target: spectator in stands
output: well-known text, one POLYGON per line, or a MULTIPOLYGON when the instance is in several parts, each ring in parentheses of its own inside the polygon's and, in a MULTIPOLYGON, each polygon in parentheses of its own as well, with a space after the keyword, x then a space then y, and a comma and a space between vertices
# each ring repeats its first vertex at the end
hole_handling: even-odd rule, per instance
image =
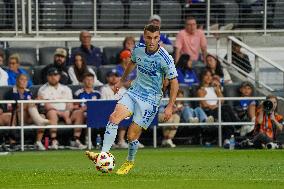
POLYGON ((0 49, 0 67, 3 66, 4 66, 4 62, 5 58, 4 52, 0 49))
MULTIPOLYGON (((27 87, 28 82, 28 78, 27 75, 23 74, 19 74, 16 79, 16 84, 10 92, 6 94, 5 100, 29 100, 33 99, 33 95, 29 89, 27 87)), ((27 124, 31 124, 33 123, 37 125, 41 126, 49 124, 49 120, 45 119, 43 115, 40 115, 38 110, 35 104, 31 103, 29 104, 24 104, 24 123, 27 124)), ((20 113, 20 106, 16 107, 11 104, 8 104, 7 110, 12 111, 12 119, 13 125, 19 125, 20 123, 21 118, 20 113)), ((35 145, 39 150, 45 150, 45 149, 41 141, 43 133, 43 129, 39 129, 37 136, 37 141, 35 145)))
POLYGON ((54 63, 52 64, 47 65, 42 71, 41 73, 43 83, 46 83, 47 81, 47 76, 46 78, 49 69, 53 67, 54 68, 59 72, 60 76, 60 83, 65 85, 70 84, 70 79, 68 75, 68 69, 67 71, 66 61, 67 53, 65 49, 61 48, 57 48, 54 54, 54 63))
POLYGON ((181 30, 177 35, 175 45, 176 48, 175 53, 175 61, 177 62, 182 54, 189 54, 191 58, 192 61, 196 61, 200 60, 199 56, 200 50, 202 54, 203 61, 205 61, 207 52, 207 40, 205 36, 203 31, 199 29, 197 29, 197 25, 196 20, 195 18, 190 17, 186 19, 185 24, 185 29, 181 30))
MULTIPOLYGON (((201 83, 200 87, 197 92, 197 96, 205 98, 205 100, 201 100, 200 103, 201 108, 204 110, 207 116, 213 116, 216 121, 218 118, 218 100, 206 100, 206 98, 214 98, 223 97, 223 94, 221 90, 221 84, 218 82, 213 83, 213 76, 210 70, 206 69, 204 69, 201 74, 201 75, 200 79, 201 83)), ((238 120, 235 115, 231 107, 228 105, 223 104, 223 101, 221 101, 222 105, 221 107, 222 117, 222 121, 227 122, 237 122, 238 120)), ((234 132, 234 128, 228 126, 223 128, 224 132, 223 133, 223 138, 228 139, 234 132)))
POLYGON ((225 84, 232 83, 231 77, 229 73, 226 68, 223 68, 220 62, 217 57, 213 56, 215 55, 208 54, 206 57, 206 65, 208 69, 212 72, 214 77, 218 77, 222 86, 225 84))
MULTIPOLYGON (((247 73, 250 73, 252 70, 252 68, 248 55, 242 52, 241 50, 241 46, 239 44, 232 42, 232 64, 233 64, 242 70, 247 73)), ((237 37, 238 40, 241 41, 242 41, 241 39, 237 37)), ((223 58, 226 59, 227 59, 227 55, 223 58)))
MULTIPOLYGON (((117 65, 116 69, 119 76, 122 77, 123 74, 131 60, 131 51, 129 50, 125 50, 121 51, 121 52, 119 56, 120 60, 120 64, 118 65, 117 65)), ((136 78, 137 72, 135 68, 128 76, 124 85, 127 88, 129 88, 131 84, 131 82, 136 78)))
POLYGON ((199 84, 199 82, 198 77, 197 77, 195 72, 193 68, 192 70, 192 60, 191 60, 189 55, 187 54, 182 54, 179 59, 176 65, 178 76, 178 81, 180 84, 184 84, 190 87, 194 84, 199 84))
POLYGON ((91 44, 91 39, 92 37, 89 31, 83 30, 85 31, 81 31, 80 36, 81 46, 75 49, 71 56, 70 63, 71 65, 74 64, 75 55, 79 52, 83 55, 86 61, 87 65, 90 65, 98 67, 103 64, 102 54, 99 48, 96 47, 91 44))
MULTIPOLYGON (((94 90, 95 77, 92 73, 86 72, 83 76, 83 88, 82 88, 78 90, 74 93, 74 98, 77 99, 100 99, 101 95, 99 91, 94 90)), ((76 125, 81 125, 85 123, 86 121, 86 116, 87 108, 86 103, 82 102, 83 103, 75 103, 71 118, 73 124, 76 125)), ((71 146, 74 147, 81 149, 85 149, 87 147, 81 143, 80 139, 82 131, 82 129, 77 127, 74 131, 73 138, 70 143, 71 146)))
MULTIPOLYGON (((192 108, 189 103, 185 102, 184 104, 182 101, 177 101, 176 104, 177 107, 181 113, 181 118, 186 122, 194 123, 203 122, 207 122, 209 123, 214 122, 214 117, 212 116, 207 116, 203 109, 200 107, 192 108)), ((177 96, 179 98, 183 98, 184 96, 184 92, 181 90, 179 90, 177 96)))
POLYGON ((28 76, 28 82, 27 86, 30 87, 33 85, 31 78, 27 72, 27 71, 21 68, 20 67, 20 58, 18 54, 13 54, 9 57, 8 64, 8 71, 7 69, 8 76, 8 84, 9 86, 13 86, 16 85, 16 79, 19 74, 24 74, 28 76))
POLYGON ((277 112, 278 100, 276 96, 267 96, 267 100, 271 101, 273 105, 272 109, 269 111, 265 111, 264 107, 263 106, 263 102, 257 109, 254 136, 253 140, 252 141, 255 147, 258 148, 264 148, 266 144, 270 143, 271 142, 275 142, 276 140, 277 135, 283 130, 283 116, 281 115, 277 112))
MULTIPOLYGON (((69 100, 73 99, 72 92, 70 88, 69 87, 59 83, 60 79, 60 73, 55 67, 51 67, 47 72, 47 78, 48 82, 41 87, 40 88, 38 92, 38 97, 39 99, 50 100, 69 100)), ((45 103, 44 107, 46 111, 46 115, 52 125, 57 125, 58 123, 59 118, 62 118, 66 124, 70 124, 72 123, 71 118, 71 112, 73 107, 73 103, 64 103, 66 102, 58 103, 54 103, 50 102, 52 103, 45 103)), ((51 129, 50 131, 51 143, 51 149, 58 149, 57 133, 57 129, 51 129)))
MULTIPOLYGON (((235 101, 234 102, 234 109, 240 121, 245 122, 255 122, 255 118, 256 106, 257 103, 256 100, 252 100, 244 99, 245 100, 235 101)), ((240 95, 242 97, 253 97, 254 92, 254 88, 252 84, 250 82, 246 81, 245 81, 243 82, 242 82, 239 89, 240 95)), ((241 127, 240 131, 240 135, 243 136, 244 136, 254 130, 254 124, 253 126, 249 125, 245 125, 241 127)))
POLYGON ((123 42, 123 50, 126 50, 127 49, 131 51, 134 49, 135 45, 135 38, 131 36, 127 36, 127 38, 126 36, 123 42))
MULTIPOLYGON (((162 34, 161 32, 160 37, 160 43, 159 41, 160 46, 164 47, 170 54, 173 53, 173 47, 172 43, 166 34, 162 34)), ((155 14, 151 16, 149 20, 149 24, 153 24, 153 25, 161 27, 161 17, 159 15, 155 14)), ((141 43, 145 44, 144 38, 142 34, 140 37, 140 39, 139 43, 141 43)))
MULTIPOLYGON (((160 107, 159 105, 158 117, 158 121, 161 123, 171 123, 175 124, 180 123, 180 118, 182 106, 177 102, 176 101, 175 107, 173 111, 173 113, 171 117, 168 121, 165 122, 165 118, 164 111, 166 107, 168 102, 166 101, 162 101, 160 107)), ((172 140, 174 137, 177 131, 178 126, 170 126, 168 127, 163 127, 163 137, 162 144, 160 144, 164 147, 169 147, 173 148, 176 147, 172 140)), ((168 97, 167 93, 164 94, 166 94, 165 97, 168 97)), ((180 90, 179 93, 181 92, 180 90)))
POLYGON ((72 85, 77 85, 82 84, 84 79, 84 75, 89 72, 90 73, 94 75, 95 86, 100 86, 104 85, 98 80, 97 81, 97 77, 94 71, 91 67, 87 66, 85 59, 81 53, 77 53, 74 58, 74 64, 73 64, 69 67, 68 72, 70 78, 72 82, 72 85))

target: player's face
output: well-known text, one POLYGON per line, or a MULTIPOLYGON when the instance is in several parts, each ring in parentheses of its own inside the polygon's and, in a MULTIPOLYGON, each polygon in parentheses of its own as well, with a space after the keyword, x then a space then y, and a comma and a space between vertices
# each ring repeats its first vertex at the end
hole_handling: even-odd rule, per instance
POLYGON ((83 82, 84 82, 84 86, 87 88, 93 88, 94 84, 94 78, 92 77, 86 77, 83 82))
POLYGON ((197 25, 196 20, 192 19, 186 21, 186 25, 185 28, 188 33, 194 33, 197 29, 197 25))
POLYGON ((154 52, 158 49, 158 45, 160 38, 160 33, 161 32, 157 31, 153 33, 149 31, 145 31, 144 34, 144 38, 146 46, 148 52, 154 52))
POLYGON ((53 75, 49 75, 47 76, 48 82, 50 85, 55 86, 59 83, 60 79, 60 75, 58 74, 51 74, 53 75))
POLYGON ((27 86, 28 80, 26 76, 22 75, 21 75, 19 79, 18 78, 17 87, 21 89, 25 89, 27 86))

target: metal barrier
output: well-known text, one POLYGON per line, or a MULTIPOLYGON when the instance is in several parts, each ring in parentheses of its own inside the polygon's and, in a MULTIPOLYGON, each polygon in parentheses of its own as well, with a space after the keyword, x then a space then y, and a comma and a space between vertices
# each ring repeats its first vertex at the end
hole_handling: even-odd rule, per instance
POLYGON ((83 29, 87 29, 96 34, 130 33, 140 33, 143 26, 147 23, 150 16, 154 14, 159 14, 162 19, 162 28, 164 33, 177 33, 179 29, 183 28, 185 18, 191 16, 195 17, 200 25, 208 34, 217 33, 247 33, 256 32, 265 34, 284 31, 284 17, 282 13, 284 10, 284 2, 279 0, 207 0, 191 1, 169 0, 123 0, 119 1, 115 0, 110 0, 106 1, 100 0, 52 0, 48 1, 40 0, 2 0, 0 3, 0 29, 0 33, 14 33, 17 35, 21 33, 26 33, 26 27, 29 34, 73 33, 77 33, 83 29))
MULTIPOLYGON (((212 100, 218 100, 218 122, 210 123, 181 123, 177 124, 169 123, 159 123, 158 125, 159 127, 174 126, 194 126, 209 125, 213 125, 218 126, 218 141, 219 147, 222 147, 222 127, 228 125, 251 125, 255 123, 251 122, 222 122, 221 120, 222 116, 221 111, 221 100, 241 100, 245 99, 256 100, 264 100, 266 97, 220 97, 218 98, 177 98, 177 101, 189 101, 212 100)), ((21 134, 21 150, 24 151, 24 131, 27 129, 37 129, 41 128, 45 129, 54 128, 64 129, 71 128, 87 128, 87 125, 60 125, 38 126, 24 126, 24 116, 23 105, 30 103, 46 103, 55 102, 53 103, 60 102, 71 102, 69 103, 78 102, 86 102, 91 100, 81 99, 83 100, 20 100, 17 102, 20 106, 20 114, 21 119, 20 126, 0 126, 0 130, 11 130, 16 129, 20 130, 21 134)), ((157 146, 157 128, 158 127, 154 126, 153 131, 153 147, 156 148, 157 146)), ((91 149, 91 128, 88 128, 87 132, 88 138, 88 149, 91 149)), ((4 100, 0 100, 0 104, 15 103, 15 101, 11 100, 6 101, 4 100)), ((168 98, 164 98, 161 100, 169 100, 168 98)))
POLYGON ((284 91, 284 68, 278 64, 272 61, 266 57, 262 55, 255 50, 248 46, 244 43, 236 38, 232 36, 229 36, 227 42, 227 60, 223 60, 228 63, 228 65, 232 67, 242 74, 253 81, 254 81, 256 87, 263 87, 267 89, 268 91, 273 92, 277 92, 278 95, 284 91), (237 44, 241 47, 243 52, 248 55, 251 64, 253 69, 251 73, 246 72, 242 69, 232 63, 232 44, 237 44))

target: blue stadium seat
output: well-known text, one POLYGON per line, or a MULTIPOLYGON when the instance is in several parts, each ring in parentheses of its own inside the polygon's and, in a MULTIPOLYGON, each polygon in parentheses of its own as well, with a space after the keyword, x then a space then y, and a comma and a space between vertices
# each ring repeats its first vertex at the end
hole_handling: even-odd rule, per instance
POLYGON ((23 66, 33 66, 37 65, 37 57, 36 48, 31 48, 25 47, 27 48, 17 47, 12 47, 7 49, 7 61, 9 57, 9 56, 16 53, 19 54, 20 58, 20 64, 23 66))
POLYGON ((3 100, 5 96, 7 93, 8 92, 14 87, 10 86, 0 86, 0 100, 3 100))
POLYGON ((161 16, 162 20, 162 28, 165 29, 176 29, 181 27, 182 15, 182 9, 181 5, 178 1, 174 1, 173 0, 169 1, 162 1, 160 4, 160 8, 159 15, 161 16))
POLYGON ((93 15, 94 13, 94 9, 93 0, 73 0, 72 18, 71 27, 77 29, 90 29, 93 27, 94 23, 94 19, 93 15))
POLYGON ((129 22, 128 25, 129 28, 140 29, 140 30, 144 28, 144 27, 148 22, 149 18, 151 14, 151 6, 150 1, 143 0, 137 1, 139 0, 133 0, 130 4, 129 22))
POLYGON ((104 1, 99 1, 100 13, 98 16, 98 28, 103 29, 107 29, 122 28, 124 24, 124 9, 122 4, 121 1, 109 0, 102 0, 104 1))
POLYGON ((39 88, 43 85, 32 85, 34 86, 30 87, 30 90, 33 96, 33 98, 36 98, 38 93, 39 88))
POLYGON ((118 59, 119 55, 119 54, 122 49, 121 47, 104 47, 103 50, 103 55, 104 63, 105 65, 114 64, 118 64, 119 58, 118 59))
POLYGON ((104 66, 100 66, 98 70, 98 74, 97 76, 100 82, 101 81, 102 83, 106 83, 106 76, 107 72, 112 71, 110 70, 116 69, 116 65, 102 65, 104 66))
MULTIPOLYGON (((54 54, 56 49, 59 48, 64 48, 67 52, 67 58, 68 56, 68 49, 63 47, 42 47, 44 48, 39 48, 39 65, 45 65, 52 64, 54 61, 54 54)), ((67 61, 68 63, 68 60, 67 61)))
MULTIPOLYGON (((223 93, 224 97, 239 97, 240 95, 239 88, 241 83, 231 83, 229 84, 225 84, 223 89, 223 93)), ((235 101, 227 101, 224 103, 228 104, 232 106, 234 102, 235 101)))

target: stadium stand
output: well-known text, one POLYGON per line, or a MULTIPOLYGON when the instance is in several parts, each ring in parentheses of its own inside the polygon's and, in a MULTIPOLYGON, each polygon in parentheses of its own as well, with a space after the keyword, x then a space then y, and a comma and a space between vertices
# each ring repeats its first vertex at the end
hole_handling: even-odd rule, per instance
POLYGON ((135 1, 131 1, 130 5, 129 22, 128 27, 134 29, 143 28, 144 26, 148 21, 150 13, 151 7, 150 2, 145 0, 144 1, 140 1, 134 0, 135 1))
POLYGON ((91 0, 73 0, 73 1, 69 1, 69 5, 72 2, 72 7, 71 22, 71 28, 80 29, 91 29, 93 25, 94 21, 93 22, 94 18, 88 15, 92 15, 94 10, 93 3, 93 1, 91 0))
MULTIPOLYGON (((60 47, 41 47, 43 48, 39 48, 39 65, 45 65, 52 64, 54 61, 54 54, 56 49, 59 48, 63 48, 65 49, 67 53, 67 57, 69 57, 68 52, 68 48, 60 47)), ((68 61, 69 60, 65 61, 68 62, 68 61)))
POLYGON ((35 48, 29 48, 15 47, 11 47, 6 50, 6 56, 7 58, 11 55, 16 53, 19 54, 20 58, 20 64, 23 66, 34 66, 38 64, 37 57, 37 53, 35 48))
POLYGON ((102 65, 104 66, 100 66, 98 70, 98 75, 97 75, 99 80, 103 83, 106 83, 106 76, 107 72, 112 71, 110 70, 116 69, 116 65, 102 65))
POLYGON ((121 47, 104 47, 103 50, 103 54, 104 64, 107 65, 112 64, 116 64, 120 63, 118 61, 118 56, 120 51, 122 50, 121 47))

